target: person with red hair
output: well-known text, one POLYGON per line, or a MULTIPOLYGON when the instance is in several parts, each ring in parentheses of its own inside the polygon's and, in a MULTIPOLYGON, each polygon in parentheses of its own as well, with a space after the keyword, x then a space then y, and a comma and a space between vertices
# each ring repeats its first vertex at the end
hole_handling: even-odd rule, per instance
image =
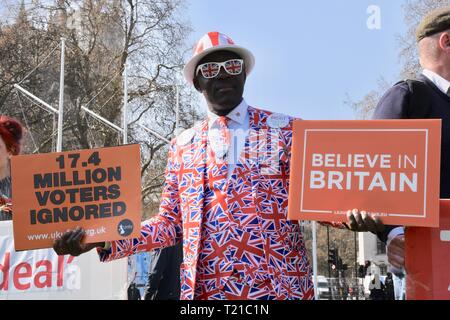
POLYGON ((5 220, 12 220, 11 188, 10 165, 10 160, 13 155, 17 155, 20 153, 21 145, 21 141, 23 133, 23 126, 16 120, 4 115, 0 115, 0 221, 5 220))

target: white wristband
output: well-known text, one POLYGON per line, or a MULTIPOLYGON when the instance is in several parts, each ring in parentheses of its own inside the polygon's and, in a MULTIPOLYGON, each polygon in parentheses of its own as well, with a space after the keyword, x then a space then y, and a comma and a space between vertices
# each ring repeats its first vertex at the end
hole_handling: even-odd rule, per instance
POLYGON ((389 232, 387 239, 387 241, 386 245, 389 246, 390 242, 396 237, 400 235, 404 235, 404 227, 397 227, 393 229, 389 232))
POLYGON ((111 243, 106 241, 104 246, 101 248, 104 250, 109 250, 111 247, 111 243))

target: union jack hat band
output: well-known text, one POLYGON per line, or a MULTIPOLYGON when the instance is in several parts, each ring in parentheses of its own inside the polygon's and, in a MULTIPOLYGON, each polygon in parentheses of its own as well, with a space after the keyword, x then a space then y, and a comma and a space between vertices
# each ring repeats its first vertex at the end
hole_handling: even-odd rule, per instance
POLYGON ((191 59, 186 64, 183 70, 184 77, 188 83, 193 84, 193 80, 195 76, 195 71, 198 64, 205 56, 213 52, 224 50, 234 52, 240 56, 244 60, 244 64, 246 75, 248 76, 254 67, 255 59, 252 53, 247 49, 243 47, 235 45, 233 40, 226 35, 219 32, 209 32, 201 38, 194 49, 194 53, 191 59))

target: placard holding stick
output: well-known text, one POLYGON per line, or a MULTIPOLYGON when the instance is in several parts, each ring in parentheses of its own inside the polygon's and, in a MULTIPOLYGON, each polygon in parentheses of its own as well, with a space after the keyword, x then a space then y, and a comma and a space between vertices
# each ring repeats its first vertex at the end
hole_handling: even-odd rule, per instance
POLYGON ((12 189, 14 241, 16 251, 52 247, 54 240, 58 238, 67 230, 80 226, 86 230, 87 235, 85 241, 89 243, 115 240, 136 237, 140 235, 141 204, 140 147, 136 144, 116 147, 44 154, 16 156, 12 158, 12 189))
POLYGON ((439 189, 441 120, 377 120, 355 121, 305 121, 299 120, 294 122, 289 204, 289 219, 346 222, 346 212, 350 209, 357 208, 379 216, 384 224, 437 227, 439 223, 439 189))

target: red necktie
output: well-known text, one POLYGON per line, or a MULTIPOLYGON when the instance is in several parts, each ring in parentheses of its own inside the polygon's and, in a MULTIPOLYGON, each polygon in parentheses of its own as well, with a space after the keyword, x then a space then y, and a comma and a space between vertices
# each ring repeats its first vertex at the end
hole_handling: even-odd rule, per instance
POLYGON ((221 116, 216 120, 219 127, 219 140, 215 150, 216 157, 220 160, 224 162, 226 162, 228 154, 229 149, 231 145, 231 140, 230 133, 228 127, 228 118, 224 116, 221 116))

